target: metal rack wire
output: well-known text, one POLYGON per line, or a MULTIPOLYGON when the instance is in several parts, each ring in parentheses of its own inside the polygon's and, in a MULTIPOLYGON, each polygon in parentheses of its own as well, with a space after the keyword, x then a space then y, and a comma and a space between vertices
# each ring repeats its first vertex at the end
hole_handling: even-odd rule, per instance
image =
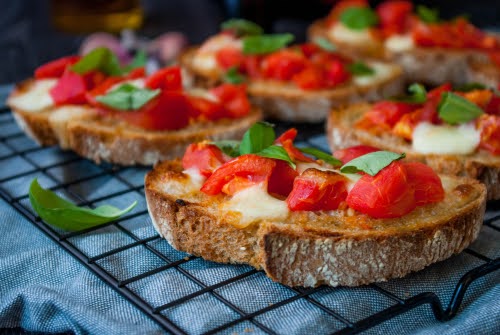
MULTIPOLYGON (((328 320, 324 328, 324 333, 353 334, 373 327, 423 305, 430 305, 435 319, 443 321, 451 319, 458 313, 468 288, 482 278, 500 268, 498 253, 492 256, 471 248, 465 250, 470 264, 467 272, 456 274, 452 282, 447 282, 448 292, 446 296, 442 296, 431 290, 414 290, 415 282, 405 288, 413 293, 396 292, 397 281, 391 285, 375 284, 358 288, 288 288, 270 281, 261 272, 246 266, 214 265, 216 275, 209 278, 203 278, 195 272, 200 262, 205 266, 209 263, 192 256, 175 251, 153 231, 148 230, 151 226, 145 205, 118 221, 77 232, 69 233, 57 230, 46 224, 30 209, 27 192, 29 180, 36 176, 53 190, 64 194, 81 205, 94 206, 103 201, 110 202, 125 197, 136 199, 144 198, 142 178, 147 169, 128 167, 119 167, 105 164, 98 166, 71 153, 61 151, 56 148, 41 148, 28 139, 16 125, 8 109, 4 108, 0 110, 0 188, 0 196, 37 227, 99 277, 165 329, 175 334, 201 333, 210 334, 237 329, 254 329, 264 333, 277 334, 281 331, 270 321, 271 315, 280 314, 283 309, 288 312, 300 304, 305 304, 328 320), (232 316, 213 321, 202 329, 192 330, 172 315, 171 311, 189 304, 198 305, 199 299, 208 297, 232 316), (250 308, 234 301, 223 290, 238 289, 239 282, 258 280, 265 284, 261 290, 286 292, 285 297, 250 308), (157 275, 163 275, 172 270, 178 280, 191 289, 171 292, 163 301, 152 301, 143 291, 137 290, 134 284, 151 281, 157 275), (157 259, 151 267, 135 274, 123 277, 113 269, 113 258, 136 249, 157 259), (341 312, 325 296, 340 294, 346 294, 355 301, 377 297, 381 307, 376 312, 364 313, 341 312), (92 242, 100 231, 112 229, 113 243, 92 242), (113 187, 106 188, 107 192, 100 191, 96 193, 83 191, 84 185, 111 183, 113 187), (89 243, 93 247, 88 250, 83 242, 89 243), (450 301, 444 308, 442 301, 450 301)), ((326 150, 322 126, 308 126, 293 125, 299 127, 300 141, 326 150)), ((483 222, 499 240, 500 235, 499 226, 500 216, 499 203, 489 204, 487 219, 483 222)), ((291 125, 282 123, 278 125, 278 133, 291 125)), ((241 299, 253 292, 240 292, 241 299)))

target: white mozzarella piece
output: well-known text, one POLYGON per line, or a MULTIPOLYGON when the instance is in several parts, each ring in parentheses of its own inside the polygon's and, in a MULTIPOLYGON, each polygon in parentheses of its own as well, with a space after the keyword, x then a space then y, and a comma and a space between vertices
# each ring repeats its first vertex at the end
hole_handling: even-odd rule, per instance
POLYGON ((219 101, 218 97, 209 91, 205 89, 199 88, 192 88, 187 91, 190 96, 198 97, 201 98, 215 102, 217 102, 219 101))
POLYGON ((370 33, 369 29, 358 30, 354 30, 347 27, 341 23, 337 22, 328 30, 327 34, 331 39, 340 43, 346 44, 354 46, 366 47, 371 45, 376 44, 376 42, 370 33))
POLYGON ((392 52, 403 52, 412 50, 415 46, 413 39, 410 35, 393 35, 386 39, 384 43, 386 49, 392 52))
POLYGON ((184 170, 183 173, 189 176, 192 186, 190 186, 194 189, 199 190, 202 186, 206 179, 199 171, 197 168, 191 168, 184 170))
POLYGON ((9 104, 14 108, 28 112, 32 112, 34 113, 43 111, 43 110, 53 106, 54 104, 49 92, 57 83, 57 79, 43 79, 39 80, 36 80, 32 83, 27 91, 15 96, 9 97, 9 104))
POLYGON ((478 146, 480 141, 480 132, 476 130, 473 124, 463 124, 458 126, 442 125, 435 125, 424 122, 416 126, 413 132, 412 146, 415 151, 426 154, 432 153, 439 154, 469 154, 474 152, 478 146))
POLYGON ((265 219, 266 220, 283 220, 288 216, 289 210, 285 201, 280 200, 270 196, 264 188, 264 184, 259 184, 244 189, 238 192, 224 205, 223 210, 226 212, 237 212, 241 214, 239 222, 237 226, 243 228, 256 221, 265 219))

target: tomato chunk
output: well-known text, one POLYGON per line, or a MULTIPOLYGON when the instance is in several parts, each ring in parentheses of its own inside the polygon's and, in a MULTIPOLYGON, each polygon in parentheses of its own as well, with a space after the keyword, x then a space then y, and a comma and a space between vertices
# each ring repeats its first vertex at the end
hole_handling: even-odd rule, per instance
POLYGON ((331 210, 336 210, 339 206, 347 197, 347 181, 346 177, 331 171, 323 171, 315 169, 308 169, 295 179, 293 184, 293 188, 290 194, 286 200, 288 207, 293 211, 308 211, 331 210))
POLYGON ((190 96, 189 101, 191 106, 190 115, 191 117, 195 118, 200 116, 208 120, 216 120, 224 117, 225 115, 224 109, 222 105, 218 102, 213 101, 202 97, 190 96))
POLYGON ((180 67, 176 66, 172 66, 160 70, 156 72, 147 78, 145 82, 145 87, 152 89, 173 90, 182 90, 182 80, 180 67))
POLYGON ((182 159, 182 165, 185 170, 192 168, 197 168, 202 176, 209 177, 213 172, 213 171, 224 163, 230 159, 216 146, 205 142, 200 143, 190 144, 187 149, 182 159))
POLYGON ((341 164, 345 164, 354 159, 360 156, 362 156, 369 153, 381 150, 377 148, 372 146, 364 145, 357 145, 348 148, 336 150, 333 154, 334 157, 338 159, 343 163, 341 164))
POLYGON ((415 191, 414 195, 417 207, 425 204, 439 202, 444 199, 445 193, 439 176, 428 166, 419 162, 404 162, 403 165, 406 171, 408 181, 411 187, 413 187, 415 191))
POLYGON ((374 176, 366 174, 356 183, 349 193, 346 200, 348 206, 360 212, 375 218, 391 218, 400 217, 410 212, 416 207, 415 192, 414 188, 410 185, 404 165, 397 161, 392 163, 374 176))
POLYGON ((246 93, 246 85, 243 84, 239 85, 227 84, 223 84, 210 90, 210 92, 216 96, 219 100, 224 109, 225 115, 226 117, 235 118, 241 117, 247 115, 250 111, 251 107, 246 93))
POLYGON ((225 70, 226 70, 232 67, 236 67, 238 68, 243 64, 244 60, 244 56, 241 50, 234 47, 228 47, 220 49, 216 52, 215 57, 218 65, 225 70))
POLYGON ((477 127, 479 130, 481 135, 479 147, 488 151, 495 155, 500 155, 500 116, 484 114, 477 119, 477 127))
POLYGON ((298 176, 298 172, 290 166, 287 162, 280 160, 275 160, 276 165, 268 181, 268 193, 275 196, 280 197, 286 198, 292 190, 294 181, 297 176, 298 176))
POLYGON ((295 162, 299 161, 302 162, 315 162, 315 160, 303 154, 298 148, 294 146, 293 142, 297 134, 297 130, 294 128, 290 128, 277 138, 275 141, 276 144, 281 144, 286 151, 290 158, 295 162))
POLYGON ((399 102, 387 101, 380 101, 382 102, 375 103, 370 110, 366 113, 364 117, 369 120, 373 124, 388 130, 392 129, 395 124, 400 120, 403 115, 410 113, 415 110, 418 105, 399 102))
POLYGON ((56 105, 71 104, 84 104, 86 101, 85 95, 87 90, 87 84, 85 78, 81 75, 74 72, 68 69, 66 69, 63 74, 59 79, 54 87, 49 92, 53 100, 56 105))
POLYGON ((58 78, 62 76, 65 71, 67 67, 72 65, 79 61, 82 58, 79 56, 67 56, 54 60, 42 65, 36 69, 34 75, 36 79, 53 78, 58 78))
POLYGON ((380 25, 385 36, 390 36, 394 34, 400 34, 405 32, 410 15, 413 9, 413 5, 410 1, 398 0, 393 1, 386 1, 377 6, 376 11, 379 17, 380 21, 380 25))
POLYGON ((262 72, 263 76, 270 79, 283 80, 290 80, 296 74, 300 72, 305 68, 307 64, 307 60, 301 53, 290 50, 285 49, 285 50, 278 51, 266 56, 262 62, 262 72))

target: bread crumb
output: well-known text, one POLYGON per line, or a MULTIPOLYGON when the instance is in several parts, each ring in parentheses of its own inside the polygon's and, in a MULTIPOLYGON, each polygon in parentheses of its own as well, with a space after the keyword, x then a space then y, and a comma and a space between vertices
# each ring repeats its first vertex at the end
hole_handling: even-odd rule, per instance
POLYGON ((240 247, 240 250, 245 251, 246 249, 246 247, 240 247))

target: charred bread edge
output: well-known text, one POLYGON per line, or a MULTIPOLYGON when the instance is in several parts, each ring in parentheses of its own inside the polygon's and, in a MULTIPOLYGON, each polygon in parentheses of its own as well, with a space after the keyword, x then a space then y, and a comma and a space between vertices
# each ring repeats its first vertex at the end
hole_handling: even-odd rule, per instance
POLYGON ((397 234, 377 231, 369 236, 361 236, 354 233, 349 236, 342 233, 306 230, 291 224, 262 222, 243 229, 236 228, 220 218, 220 213, 209 213, 203 206, 170 196, 157 191, 154 186, 156 178, 165 178, 161 171, 154 170, 146 175, 145 187, 148 209, 156 230, 176 249, 216 262, 249 264, 258 269, 263 269, 270 278, 287 285, 313 287, 325 284, 333 286, 343 285, 354 286, 401 277, 411 272, 419 270, 430 264, 447 258, 461 251, 476 238, 481 227, 485 208, 485 190, 483 185, 473 180, 470 186, 480 189, 478 196, 465 205, 460 212, 445 222, 439 222, 431 226, 419 227, 397 234))

